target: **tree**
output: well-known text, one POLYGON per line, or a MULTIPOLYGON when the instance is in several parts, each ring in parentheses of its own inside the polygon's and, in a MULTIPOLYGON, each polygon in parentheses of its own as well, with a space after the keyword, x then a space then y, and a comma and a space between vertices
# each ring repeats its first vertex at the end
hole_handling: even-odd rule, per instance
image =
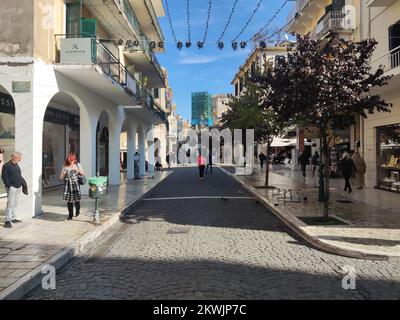
POLYGON ((370 93, 373 87, 386 85, 390 77, 384 75, 384 71, 381 66, 374 71, 370 65, 370 59, 377 44, 376 40, 367 40, 356 42, 341 39, 336 35, 332 35, 327 42, 312 40, 307 37, 297 36, 297 41, 295 49, 287 54, 287 58, 283 60, 274 68, 273 72, 257 79, 257 85, 264 90, 273 94, 264 95, 263 105, 283 116, 288 123, 307 123, 315 127, 319 133, 321 144, 321 153, 324 166, 324 184, 325 200, 323 208, 323 216, 327 221, 329 217, 329 161, 331 138, 331 133, 334 129, 343 127, 347 123, 348 119, 358 114, 366 118, 368 114, 372 114, 376 111, 381 112, 390 112, 391 105, 382 99, 379 95, 370 93))
POLYGON ((268 109, 264 109, 262 105, 263 94, 251 80, 247 79, 245 82, 245 87, 246 89, 243 95, 238 97, 232 97, 228 105, 228 111, 223 114, 221 118, 221 129, 227 128, 234 129, 254 129, 255 143, 267 143, 267 160, 266 171, 265 188, 269 187, 269 152, 273 137, 280 134, 284 128, 278 114, 268 109))

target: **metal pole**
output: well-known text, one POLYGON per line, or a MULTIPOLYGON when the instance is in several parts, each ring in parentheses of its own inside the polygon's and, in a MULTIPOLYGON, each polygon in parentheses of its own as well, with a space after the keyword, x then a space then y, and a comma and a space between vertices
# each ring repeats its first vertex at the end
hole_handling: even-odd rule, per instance
POLYGON ((99 211, 98 198, 96 198, 95 203, 95 208, 94 221, 97 225, 100 221, 99 216, 99 211))

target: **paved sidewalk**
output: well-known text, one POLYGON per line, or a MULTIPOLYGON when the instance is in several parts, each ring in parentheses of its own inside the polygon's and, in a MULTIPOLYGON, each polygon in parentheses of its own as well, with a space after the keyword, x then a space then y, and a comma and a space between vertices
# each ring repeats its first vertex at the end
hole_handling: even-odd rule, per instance
POLYGON ((11 229, 0 228, 0 299, 17 299, 23 296, 36 285, 41 282, 42 267, 47 264, 53 265, 57 269, 66 263, 74 256, 81 251, 84 246, 98 237, 103 232, 117 221, 122 213, 168 176, 172 171, 157 172, 154 179, 147 177, 141 180, 126 181, 119 186, 109 186, 107 195, 99 202, 100 212, 100 226, 93 225, 94 200, 85 196, 81 202, 81 215, 71 221, 66 221, 67 215, 67 209, 62 200, 62 189, 44 193, 43 208, 44 213, 40 216, 17 224, 11 229))
POLYGON ((371 188, 359 190, 354 186, 351 194, 343 191, 344 182, 341 178, 331 179, 330 215, 348 224, 347 225, 315 226, 309 226, 297 218, 307 216, 322 216, 322 205, 318 200, 318 176, 313 177, 309 170, 305 180, 300 171, 292 171, 279 165, 273 167, 270 177, 270 185, 282 190, 286 189, 299 190, 301 202, 284 202, 273 195, 279 190, 258 189, 253 186, 263 186, 265 179, 265 171, 262 172, 257 168, 252 176, 235 176, 238 180, 246 185, 252 193, 256 194, 290 225, 295 228, 313 244, 323 249, 343 255, 375 259, 400 259, 400 195, 371 188))

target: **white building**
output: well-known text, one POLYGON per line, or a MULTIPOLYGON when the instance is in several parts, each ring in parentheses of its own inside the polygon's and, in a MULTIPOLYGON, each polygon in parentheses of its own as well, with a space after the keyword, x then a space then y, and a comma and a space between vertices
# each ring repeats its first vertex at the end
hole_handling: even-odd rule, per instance
POLYGON ((14 149, 23 153, 21 168, 30 190, 28 198, 21 202, 19 212, 26 218, 41 213, 43 190, 60 184, 58 177, 67 153, 71 151, 76 153, 88 177, 95 176, 97 172, 108 176, 110 185, 117 185, 121 183, 120 166, 120 133, 127 132, 127 179, 134 177, 133 156, 136 150, 141 154, 140 174, 145 175, 145 141, 149 141, 149 159, 153 161, 154 137, 147 134, 154 125, 165 123, 167 114, 152 95, 157 88, 165 88, 165 78, 154 52, 163 52, 163 36, 157 17, 165 15, 162 0, 133 1, 129 0, 110 0, 106 1, 90 0, 3 0, 0 9, 2 37, 0 44, 0 97, 2 102, 0 112, 0 145, 6 147, 6 159, 14 149))
POLYGON ((218 94, 212 96, 212 109, 213 123, 214 125, 218 125, 221 117, 223 113, 227 111, 228 109, 229 98, 224 94, 218 94))

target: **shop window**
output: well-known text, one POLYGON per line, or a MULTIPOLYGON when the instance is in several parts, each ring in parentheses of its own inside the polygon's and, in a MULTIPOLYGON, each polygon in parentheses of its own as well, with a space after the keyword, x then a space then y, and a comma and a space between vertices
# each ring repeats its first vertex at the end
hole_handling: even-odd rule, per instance
POLYGON ((383 189, 393 191, 400 193, 400 124, 387 126, 377 128, 377 142, 378 180, 377 187, 383 189))
MULTIPOLYGON (((11 96, 7 94, 0 92, 0 148, 4 149, 4 154, 0 156, 1 163, 0 164, 0 171, 3 164, 9 160, 15 148, 15 109, 13 100, 11 96)), ((0 196, 4 196, 6 192, 4 185, 0 178, 0 196)))

